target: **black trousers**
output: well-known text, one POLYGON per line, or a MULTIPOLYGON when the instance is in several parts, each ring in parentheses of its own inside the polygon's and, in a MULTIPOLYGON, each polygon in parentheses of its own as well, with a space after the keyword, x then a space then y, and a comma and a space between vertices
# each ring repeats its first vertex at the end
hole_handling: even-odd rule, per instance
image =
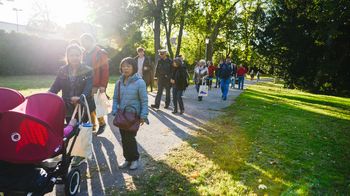
POLYGON ((132 132, 121 129, 120 128, 120 132, 122 141, 123 155, 126 161, 130 161, 128 162, 134 161, 139 159, 139 153, 137 147, 136 136, 137 132, 132 132))
POLYGON ((166 94, 165 105, 168 106, 169 106, 170 102, 170 91, 171 87, 169 79, 165 78, 158 78, 158 89, 155 101, 155 105, 159 107, 159 105, 160 107, 161 97, 163 93, 164 87, 166 90, 166 94))
POLYGON ((182 97, 183 91, 181 90, 179 90, 175 87, 173 87, 173 99, 174 111, 177 111, 178 107, 177 106, 178 104, 176 103, 179 103, 180 110, 183 111, 184 111, 184 106, 182 97))

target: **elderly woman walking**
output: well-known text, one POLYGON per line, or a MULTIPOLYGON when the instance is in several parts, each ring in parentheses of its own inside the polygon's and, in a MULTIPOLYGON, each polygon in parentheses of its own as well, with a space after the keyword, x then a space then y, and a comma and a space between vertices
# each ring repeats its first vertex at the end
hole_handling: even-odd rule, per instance
MULTIPOLYGON (((199 92, 200 85, 204 82, 206 81, 204 80, 208 75, 208 67, 207 69, 205 60, 200 60, 194 70, 194 79, 196 87, 197 92, 199 92)), ((202 101, 202 96, 198 96, 198 101, 202 101)))
MULTIPOLYGON (((112 112, 113 116, 117 114, 118 110, 127 110, 131 108, 135 109, 137 114, 140 118, 140 125, 143 125, 145 123, 149 124, 148 119, 148 100, 146 86, 145 82, 142 78, 138 73, 138 68, 136 60, 130 57, 127 57, 122 60, 120 64, 120 71, 122 74, 120 78, 116 83, 114 92, 112 112)), ((136 136, 137 132, 134 132, 130 130, 119 128, 120 132, 122 141, 123 155, 125 159, 123 163, 118 166, 121 168, 125 168, 129 167, 129 169, 134 170, 138 168, 139 164, 139 153, 137 147, 136 136)))

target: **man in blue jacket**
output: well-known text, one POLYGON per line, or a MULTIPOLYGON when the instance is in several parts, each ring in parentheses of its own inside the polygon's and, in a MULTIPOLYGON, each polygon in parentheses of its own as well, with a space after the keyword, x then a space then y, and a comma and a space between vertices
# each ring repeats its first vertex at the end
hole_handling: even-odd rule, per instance
POLYGON ((221 64, 220 67, 220 82, 222 94, 222 100, 227 100, 227 95, 229 90, 229 86, 231 78, 232 70, 231 59, 228 57, 227 56, 225 63, 221 64))

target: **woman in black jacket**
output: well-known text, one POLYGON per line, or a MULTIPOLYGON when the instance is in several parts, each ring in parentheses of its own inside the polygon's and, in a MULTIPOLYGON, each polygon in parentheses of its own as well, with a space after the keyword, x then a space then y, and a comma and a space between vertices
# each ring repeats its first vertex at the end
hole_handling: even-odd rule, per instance
POLYGON ((72 115, 75 105, 84 100, 80 100, 82 93, 86 96, 90 110, 91 111, 95 111, 95 105, 93 101, 91 93, 92 87, 92 69, 82 64, 81 65, 82 53, 81 47, 75 44, 70 44, 66 49, 66 58, 67 64, 59 68, 58 74, 54 82, 49 90, 49 92, 57 94, 58 92, 62 90, 62 97, 65 103, 66 109, 66 120, 68 124, 72 115))
POLYGON ((186 77, 187 75, 185 67, 182 64, 182 62, 180 58, 175 58, 172 65, 173 65, 173 72, 171 80, 171 82, 173 86, 173 101, 174 109, 172 113, 175 114, 179 111, 178 110, 177 103, 179 103, 180 110, 180 114, 183 114, 184 112, 184 106, 182 98, 183 91, 185 90, 188 85, 187 83, 187 79, 186 77))

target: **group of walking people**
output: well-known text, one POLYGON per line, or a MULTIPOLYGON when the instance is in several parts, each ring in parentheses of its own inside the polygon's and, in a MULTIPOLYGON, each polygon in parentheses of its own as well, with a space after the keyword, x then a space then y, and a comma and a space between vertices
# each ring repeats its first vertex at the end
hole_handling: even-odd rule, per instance
MULTIPOLYGON (((197 63, 194 69, 194 75, 193 79, 195 83, 197 92, 199 91, 201 85, 208 85, 208 89, 211 90, 213 83, 214 78, 215 80, 215 88, 221 88, 222 97, 221 95, 222 100, 227 100, 227 95, 231 84, 231 88, 235 88, 236 82, 238 83, 238 89, 243 90, 244 83, 244 79, 248 70, 243 64, 237 65, 232 63, 231 58, 228 57, 224 60, 220 60, 219 64, 216 67, 213 62, 209 61, 201 60, 197 63)), ((199 95, 198 97, 198 101, 202 101, 203 97, 199 95)), ((260 79, 260 73, 258 70, 257 75, 258 79, 260 79)), ((250 74, 254 75, 254 71, 252 68, 250 74)))
MULTIPOLYGON (((66 64, 60 67, 55 80, 48 91, 56 94, 62 90, 62 98, 64 101, 66 109, 66 123, 68 124, 73 115, 73 111, 77 104, 84 103, 84 99, 81 95, 85 96, 89 106, 93 130, 97 136, 102 134, 106 127, 106 123, 103 117, 96 118, 96 107, 94 101, 93 95, 97 93, 105 93, 109 79, 109 65, 107 52, 97 46, 95 39, 91 34, 82 34, 79 41, 73 41, 66 47, 66 64)), ((120 64, 121 77, 116 82, 113 99, 112 115, 116 115, 118 110, 128 110, 128 108, 134 108, 139 118, 139 124, 148 123, 148 99, 147 95, 146 82, 151 82, 149 75, 152 71, 152 67, 148 59, 144 55, 144 49, 137 49, 138 56, 134 58, 128 57, 123 59, 120 64), (141 79, 144 75, 145 80, 141 79)), ((139 165, 139 153, 137 147, 136 137, 137 132, 124 129, 119 129, 121 135, 123 154, 125 161, 119 165, 122 168, 137 169, 139 165)), ((72 166, 77 166, 86 160, 82 157, 73 157, 72 166)))
MULTIPOLYGON (((123 111, 134 110, 138 117, 140 125, 149 124, 148 117, 148 104, 147 87, 150 86, 152 92, 153 88, 154 77, 157 79, 158 89, 154 104, 150 105, 153 109, 159 109, 162 95, 164 90, 166 91, 165 102, 165 108, 169 108, 171 100, 171 90, 172 88, 173 114, 179 113, 180 115, 185 112, 185 108, 182 96, 189 84, 189 74, 187 68, 181 55, 171 60, 167 54, 167 50, 163 49, 158 51, 160 57, 154 70, 150 58, 146 57, 144 48, 137 48, 137 56, 133 58, 129 57, 124 58, 119 65, 121 76, 115 83, 112 111, 111 115, 117 115, 119 110, 123 111)), ((77 104, 84 102, 82 95, 85 95, 89 107, 93 129, 96 135, 102 134, 107 126, 103 116, 98 118, 96 117, 95 106, 93 95, 97 93, 105 93, 109 79, 109 64, 107 52, 97 46, 96 42, 93 36, 85 33, 81 36, 79 41, 73 41, 66 47, 66 64, 60 67, 56 78, 48 92, 57 94, 62 90, 62 97, 65 103, 66 111, 66 123, 68 124, 73 114, 74 109, 77 104)), ((247 72, 246 67, 233 65, 230 58, 226 58, 225 62, 221 61, 218 66, 204 60, 200 60, 194 69, 194 74, 193 79, 198 93, 200 85, 208 85, 210 90, 214 78, 216 77, 215 87, 221 86, 222 96, 222 100, 226 100, 230 83, 234 88, 236 78, 238 78, 238 88, 243 89, 244 81, 244 77, 247 72)), ((137 169, 139 165, 139 153, 137 147, 136 137, 137 131, 131 131, 125 128, 119 128, 123 150, 123 154, 125 161, 118 165, 121 168, 137 169)), ((84 157, 74 157, 72 165, 76 166, 84 161, 84 157)), ((202 101, 203 97, 198 95, 198 101, 202 101)))
POLYGON ((183 114, 185 109, 182 97, 183 93, 186 89, 189 83, 188 80, 188 73, 185 65, 184 64, 182 56, 179 56, 172 60, 167 56, 167 51, 164 49, 158 50, 160 58, 157 64, 156 69, 155 76, 157 79, 158 91, 155 99, 155 103, 151 105, 152 108, 159 109, 162 95, 165 88, 166 93, 165 102, 165 109, 169 108, 170 104, 171 98, 170 92, 172 87, 173 101, 173 114, 179 113, 183 114))

